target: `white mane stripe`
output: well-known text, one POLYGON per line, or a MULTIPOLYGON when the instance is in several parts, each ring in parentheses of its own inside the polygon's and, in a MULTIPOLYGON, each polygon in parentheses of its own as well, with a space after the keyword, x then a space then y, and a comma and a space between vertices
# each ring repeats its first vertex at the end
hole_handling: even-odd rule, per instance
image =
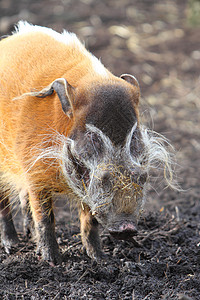
POLYGON ((93 68, 98 75, 106 77, 108 76, 108 71, 100 61, 88 51, 86 49, 76 35, 76 34, 69 32, 65 30, 64 29, 62 33, 59 33, 54 30, 50 28, 45 27, 36 25, 33 25, 25 21, 19 21, 17 25, 15 27, 15 31, 12 33, 15 35, 20 35, 29 33, 34 32, 38 32, 46 34, 51 37, 55 39, 57 41, 66 45, 73 45, 77 47, 82 53, 90 59, 92 64, 93 68))
POLYGON ((61 34, 50 28, 45 27, 36 25, 33 25, 25 21, 19 21, 17 25, 15 27, 15 32, 14 30, 13 34, 25 34, 33 32, 38 32, 46 34, 50 36, 59 42, 63 43, 67 45, 74 43, 78 46, 86 50, 82 43, 80 41, 75 34, 64 30, 62 34, 61 34))

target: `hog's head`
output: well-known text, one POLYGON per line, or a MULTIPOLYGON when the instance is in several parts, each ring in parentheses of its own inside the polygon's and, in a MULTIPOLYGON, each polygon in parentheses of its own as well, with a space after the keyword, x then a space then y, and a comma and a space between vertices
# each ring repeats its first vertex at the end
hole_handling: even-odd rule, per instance
MULTIPOLYGON (((145 157, 146 153, 145 147, 139 125, 137 104, 139 100, 139 87, 135 78, 129 75, 123 75, 119 81, 102 84, 98 84, 91 88, 87 96, 89 100, 85 110, 84 121, 84 126, 79 125, 82 121, 83 117, 81 114, 81 121, 76 118, 76 122, 67 143, 62 164, 63 172, 71 189, 78 195, 82 203, 88 205, 93 216, 114 235, 118 238, 124 238, 128 235, 136 233, 136 223, 145 201, 146 188, 148 175, 147 161, 145 157)), ((81 96, 76 95, 78 103, 86 96, 82 92, 81 96)), ((74 109, 74 114, 76 117, 76 109, 74 109)))
POLYGON ((38 93, 32 93, 38 97, 43 97, 51 94, 56 91, 60 99, 63 111, 68 115, 69 119, 73 119, 71 130, 67 137, 63 135, 59 136, 58 148, 49 149, 49 153, 45 148, 44 156, 56 157, 60 162, 63 174, 67 184, 78 197, 80 202, 89 207, 93 216, 117 238, 123 239, 136 233, 136 224, 146 198, 147 183, 151 169, 163 169, 164 176, 168 183, 172 182, 170 163, 170 156, 165 147, 165 139, 140 125, 139 120, 138 105, 140 92, 138 83, 134 76, 125 74, 120 78, 104 79, 103 81, 91 82, 75 89, 70 86, 64 78, 56 80, 48 87, 38 93))

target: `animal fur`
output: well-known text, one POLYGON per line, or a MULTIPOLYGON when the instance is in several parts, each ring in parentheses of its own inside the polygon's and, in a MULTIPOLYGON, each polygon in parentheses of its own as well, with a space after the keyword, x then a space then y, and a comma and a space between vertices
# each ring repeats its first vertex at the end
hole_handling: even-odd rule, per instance
MULTIPOLYGON (((129 214, 137 217, 143 206, 146 196, 147 181, 151 169, 162 168, 168 184, 172 185, 172 174, 170 156, 164 145, 165 139, 142 127, 139 122, 138 102, 140 93, 138 82, 134 77, 127 74, 117 77, 107 70, 99 60, 86 50, 75 34, 64 31, 61 35, 51 29, 33 25, 20 21, 13 35, 0 42, 0 170, 2 195, 12 190, 27 196, 36 231, 38 251, 42 254, 43 258, 54 262, 58 261, 59 252, 54 233, 54 219, 51 196, 53 192, 62 192, 67 196, 72 195, 81 206, 81 227, 82 239, 88 253, 92 258, 99 253, 99 242, 96 220, 104 224, 122 214, 129 214)), ((16 239, 16 234, 12 229, 12 234, 3 233, 5 244, 10 246, 16 239)), ((6 195, 6 201, 2 200, 2 208, 9 201, 6 195)))

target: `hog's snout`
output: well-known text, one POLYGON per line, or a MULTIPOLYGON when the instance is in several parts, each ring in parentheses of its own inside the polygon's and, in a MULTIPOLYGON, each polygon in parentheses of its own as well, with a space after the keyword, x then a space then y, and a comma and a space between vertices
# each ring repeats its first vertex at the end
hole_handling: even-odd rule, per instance
POLYGON ((108 229, 110 234, 115 238, 121 240, 127 240, 133 236, 137 234, 137 229, 134 223, 130 221, 125 221, 122 223, 118 224, 113 227, 111 227, 108 229))

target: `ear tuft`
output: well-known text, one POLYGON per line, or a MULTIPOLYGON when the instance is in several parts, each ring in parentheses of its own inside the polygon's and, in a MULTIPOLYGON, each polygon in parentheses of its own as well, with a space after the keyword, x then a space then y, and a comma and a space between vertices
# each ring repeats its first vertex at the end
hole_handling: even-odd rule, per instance
POLYGON ((134 86, 137 86, 135 87, 139 88, 139 84, 137 79, 132 75, 128 74, 123 74, 119 77, 121 78, 128 82, 134 86))
POLYGON ((62 106, 62 111, 63 109, 64 113, 68 115, 70 118, 72 113, 70 111, 69 113, 70 107, 73 112, 73 108, 72 104, 74 96, 74 88, 68 83, 67 82, 65 78, 59 78, 54 81, 51 84, 40 91, 38 92, 33 92, 29 94, 32 96, 34 96, 40 98, 44 98, 53 94, 54 90, 56 92, 60 101, 62 106))
POLYGON ((67 82, 64 78, 58 78, 60 79, 56 79, 52 84, 52 87, 53 89, 57 94, 60 100, 62 107, 62 109, 66 115, 67 114, 71 106, 72 109, 71 100, 72 100, 70 96, 71 96, 71 92, 69 96, 69 90, 73 89, 67 82))

